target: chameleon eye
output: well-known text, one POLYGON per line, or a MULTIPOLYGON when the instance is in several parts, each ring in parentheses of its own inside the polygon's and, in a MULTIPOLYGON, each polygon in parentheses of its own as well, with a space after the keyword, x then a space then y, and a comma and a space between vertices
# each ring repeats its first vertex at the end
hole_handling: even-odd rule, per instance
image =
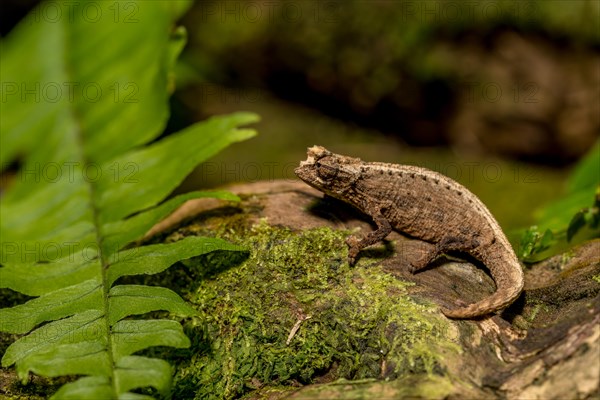
POLYGON ((334 179, 337 175, 338 173, 338 169, 334 167, 325 164, 317 163, 317 172, 320 178, 324 180, 330 180, 334 179))

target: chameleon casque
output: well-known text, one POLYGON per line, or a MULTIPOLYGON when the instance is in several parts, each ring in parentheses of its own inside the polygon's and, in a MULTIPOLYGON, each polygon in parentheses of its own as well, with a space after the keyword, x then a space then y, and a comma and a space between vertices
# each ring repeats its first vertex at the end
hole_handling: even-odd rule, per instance
POLYGON ((434 244, 434 249, 416 264, 410 265, 409 270, 414 273, 424 268, 442 254, 451 251, 459 251, 469 254, 484 264, 489 270, 496 284, 496 291, 488 297, 475 303, 451 309, 441 309, 445 315, 452 318, 471 318, 489 314, 510 305, 521 293, 524 283, 522 267, 501 228, 486 206, 471 192, 455 181, 439 173, 421 167, 373 162, 365 162, 357 158, 335 154, 320 146, 312 146, 307 153, 308 157, 295 171, 297 176, 311 186, 328 195, 348 203, 372 218, 378 228, 363 237, 350 236, 347 240, 350 264, 354 263, 359 252, 365 247, 383 240, 393 229, 408 235, 434 244))

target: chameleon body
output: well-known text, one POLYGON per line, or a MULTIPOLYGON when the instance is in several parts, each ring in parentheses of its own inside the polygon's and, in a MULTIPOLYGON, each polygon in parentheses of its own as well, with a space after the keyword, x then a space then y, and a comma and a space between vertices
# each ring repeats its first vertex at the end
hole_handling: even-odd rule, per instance
POLYGON ((414 273, 424 268, 443 253, 454 251, 466 252, 483 263, 489 270, 496 284, 496 292, 479 302, 451 309, 441 309, 445 315, 452 318, 471 318, 489 314, 510 305, 520 294, 524 284, 522 268, 511 246, 499 225, 485 205, 471 192, 455 181, 439 173, 421 167, 373 162, 364 162, 359 159, 332 153, 319 145, 308 148, 308 158, 294 171, 298 177, 321 192, 350 204, 371 217, 378 228, 363 237, 350 236, 347 241, 349 248, 349 262, 353 264, 361 249, 384 239, 393 229, 408 235, 435 244, 433 250, 417 263, 409 266, 410 271, 414 273))

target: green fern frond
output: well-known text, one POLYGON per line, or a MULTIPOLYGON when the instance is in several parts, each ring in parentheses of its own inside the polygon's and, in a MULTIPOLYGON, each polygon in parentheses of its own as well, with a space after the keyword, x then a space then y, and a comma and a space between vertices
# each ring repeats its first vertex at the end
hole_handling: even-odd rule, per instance
POLYGON ((182 316, 195 315, 195 311, 170 289, 154 286, 117 284, 120 276, 159 273, 178 261, 217 250, 240 251, 238 247, 216 238, 188 237, 177 242, 136 247, 127 246, 141 238, 153 226, 189 198, 208 197, 237 200, 227 192, 193 192, 165 200, 194 167, 228 145, 254 136, 255 131, 238 127, 259 120, 255 114, 242 113, 212 118, 152 143, 164 129, 168 115, 167 99, 172 89, 169 72, 185 41, 182 29, 172 30, 172 24, 190 3, 181 1, 97 2, 43 2, 2 42, 2 103, 0 160, 3 171, 17 159, 22 164, 9 188, 1 194, 1 249, 0 286, 35 298, 13 307, 0 309, 0 331, 24 335, 9 346, 2 358, 2 367, 16 366, 17 375, 26 383, 30 373, 51 377, 77 375, 81 378, 58 389, 54 399, 129 399, 148 398, 130 391, 150 386, 166 396, 170 389, 171 367, 163 360, 139 356, 135 353, 153 346, 189 347, 190 343, 179 323, 169 320, 126 319, 161 309, 182 316), (50 6, 62 10, 60 17, 47 13, 50 6), (88 6, 98 13, 82 12, 88 6))

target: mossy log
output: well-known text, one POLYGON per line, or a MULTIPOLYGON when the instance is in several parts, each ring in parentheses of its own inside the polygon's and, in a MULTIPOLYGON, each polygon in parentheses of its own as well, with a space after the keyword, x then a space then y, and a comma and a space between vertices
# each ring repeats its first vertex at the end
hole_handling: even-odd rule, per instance
POLYGON ((600 240, 589 241, 569 252, 525 268, 526 290, 516 302, 499 314, 472 320, 446 320, 437 305, 452 306, 458 301, 472 302, 491 294, 496 286, 480 264, 443 256, 425 271, 412 275, 405 266, 432 245, 393 232, 384 243, 365 250, 354 268, 347 265, 345 239, 351 232, 372 230, 369 220, 351 208, 300 183, 281 181, 231 187, 243 200, 235 205, 209 200, 194 201, 155 229, 169 233, 160 240, 175 240, 183 234, 221 235, 247 249, 246 256, 228 269, 206 273, 222 262, 208 257, 191 261, 185 266, 199 274, 189 298, 204 314, 187 332, 197 336, 193 359, 178 366, 176 393, 180 398, 209 396, 256 399, 322 399, 477 398, 576 399, 598 398, 600 392, 600 240))

